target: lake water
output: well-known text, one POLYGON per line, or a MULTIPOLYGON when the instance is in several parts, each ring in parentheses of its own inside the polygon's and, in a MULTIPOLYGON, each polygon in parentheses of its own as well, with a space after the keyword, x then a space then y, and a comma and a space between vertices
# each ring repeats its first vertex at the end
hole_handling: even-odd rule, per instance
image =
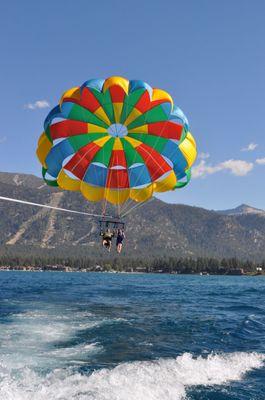
POLYGON ((0 400, 191 400, 265 400, 265 277, 194 276, 138 274, 60 273, 0 272, 0 400))

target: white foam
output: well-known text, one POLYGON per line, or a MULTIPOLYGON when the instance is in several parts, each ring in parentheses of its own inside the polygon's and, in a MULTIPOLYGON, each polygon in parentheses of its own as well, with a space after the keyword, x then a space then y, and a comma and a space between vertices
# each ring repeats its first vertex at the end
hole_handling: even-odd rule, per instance
POLYGON ((83 343, 75 345, 69 347, 68 342, 77 337, 79 333, 85 330, 94 328, 104 322, 104 319, 99 320, 89 312, 75 312, 71 309, 52 308, 46 307, 44 308, 12 315, 8 323, 0 324, 0 344, 1 352, 0 359, 8 368, 17 370, 25 366, 32 368, 37 367, 41 369, 47 368, 52 369, 75 363, 75 364, 81 363, 91 355, 98 351, 102 351, 102 346, 97 343, 83 343))
POLYGON ((57 361, 61 359, 62 360, 68 360, 70 364, 80 361, 81 364, 83 359, 87 358, 88 355, 91 355, 95 353, 97 353, 103 348, 97 343, 92 343, 90 344, 81 344, 74 346, 62 348, 59 348, 48 352, 48 356, 57 359, 57 361))
POLYGON ((238 381, 243 379, 245 374, 255 368, 261 368, 264 364, 265 356, 257 353, 240 353, 211 355, 206 358, 200 357, 195 358, 188 352, 174 359, 162 359, 152 362, 140 362, 124 363, 112 369, 103 369, 95 372, 88 376, 75 373, 70 369, 57 369, 43 378, 27 368, 22 371, 21 375, 13 374, 0 363, 0 397, 4 400, 112 400, 179 400, 185 398, 187 388, 198 385, 206 386, 215 385, 224 385, 232 381, 238 381))

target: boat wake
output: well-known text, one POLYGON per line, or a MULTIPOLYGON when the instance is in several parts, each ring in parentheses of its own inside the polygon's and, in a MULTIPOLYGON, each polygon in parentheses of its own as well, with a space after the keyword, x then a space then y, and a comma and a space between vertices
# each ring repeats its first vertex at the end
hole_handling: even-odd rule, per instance
POLYGON ((83 375, 74 371, 71 367, 65 369, 59 368, 45 375, 39 373, 28 367, 13 370, 0 362, 0 398, 6 400, 119 400, 180 400, 186 398, 187 390, 198 385, 202 386, 225 385, 231 382, 244 379, 244 375, 254 369, 264 366, 265 356, 261 354, 237 352, 238 353, 208 355, 208 357, 193 357, 191 353, 186 353, 174 359, 160 359, 156 361, 143 361, 127 363, 123 363, 112 369, 103 369, 95 371, 89 375, 83 375))

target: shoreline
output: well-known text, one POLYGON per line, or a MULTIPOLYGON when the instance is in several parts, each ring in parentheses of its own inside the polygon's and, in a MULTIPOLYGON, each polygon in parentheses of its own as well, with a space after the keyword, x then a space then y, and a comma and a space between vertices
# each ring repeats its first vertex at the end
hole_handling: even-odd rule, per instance
POLYGON ((262 273, 246 272, 240 274, 234 273, 215 273, 217 274, 211 273, 202 273, 205 271, 197 272, 186 273, 180 272, 157 272, 151 271, 153 272, 148 272, 140 271, 142 272, 134 271, 105 271, 83 270, 78 270, 70 269, 62 270, 54 269, 28 268, 24 267, 20 268, 16 268, 0 267, 0 272, 26 272, 43 273, 47 272, 60 273, 86 273, 109 274, 117 274, 140 275, 192 275, 203 276, 201 277, 208 276, 249 276, 253 277, 260 276, 265 276, 265 272, 262 273))

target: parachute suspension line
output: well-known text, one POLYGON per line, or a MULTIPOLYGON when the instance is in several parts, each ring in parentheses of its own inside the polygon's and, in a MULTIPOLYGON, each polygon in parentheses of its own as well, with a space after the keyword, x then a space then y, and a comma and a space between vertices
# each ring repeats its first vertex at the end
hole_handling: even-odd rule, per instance
POLYGON ((133 201, 133 200, 129 198, 120 206, 120 212, 121 216, 123 214, 125 209, 127 209, 129 204, 134 202, 133 201))
MULTIPOLYGON (((78 165, 87 155, 92 149, 88 150, 87 150, 83 156, 79 159, 71 169, 70 172, 74 174, 74 172, 73 172, 78 165)), ((96 172, 96 176, 98 177, 98 172, 96 172)), ((95 215, 101 217, 103 216, 101 215, 95 215)), ((72 159, 74 157, 73 155, 72 159)), ((86 169, 86 171, 85 174, 87 171, 86 169)))
MULTIPOLYGON (((103 195, 103 201, 102 216, 105 216, 107 208, 107 197, 108 189, 105 185, 103 195)), ((108 177, 107 178, 108 180, 108 177)))
MULTIPOLYGON (((138 206, 143 205, 150 201, 150 200, 154 198, 152 197, 149 198, 143 202, 136 202, 135 200, 131 199, 128 200, 128 202, 126 202, 124 207, 123 208, 122 212, 122 216, 126 215, 131 212, 129 211, 136 209, 134 208, 138 208, 138 206)), ((139 175, 136 180, 136 182, 140 179, 143 173, 143 170, 139 175)))
MULTIPOLYGON (((120 215, 119 213, 120 203, 120 195, 119 180, 119 175, 117 172, 117 180, 118 196, 117 211, 117 216, 119 219, 120 215)), ((116 130, 117 132, 117 127, 116 130)))
POLYGON ((117 173, 117 177, 118 191, 118 199, 117 212, 118 218, 120 218, 121 212, 121 200, 120 195, 121 191, 120 193, 119 180, 118 175, 117 173))
MULTIPOLYGON (((125 211, 127 216, 127 210, 129 213, 131 206, 135 207, 134 202, 135 204, 135 201, 129 197, 128 202, 126 200, 126 202, 123 209, 123 214, 125 211)), ((150 109, 150 105, 148 109, 149 110, 146 110, 144 118, 144 122, 143 125, 147 124, 146 123, 147 117, 147 113, 150 109)), ((143 173, 143 169, 137 178, 135 184, 139 181, 143 173)), ((135 151, 132 164, 133 165, 135 161, 137 153, 136 149, 135 151)), ((145 205, 145 202, 144 203, 145 205)))
POLYGON ((103 210, 104 212, 104 216, 106 216, 106 212, 108 203, 107 199, 109 191, 110 191, 110 188, 106 186, 107 184, 108 186, 108 173, 109 173, 108 171, 104 190, 104 195, 103 193, 104 199, 104 206, 103 210))
MULTIPOLYGON (((130 202, 130 196, 124 203, 120 204, 119 215, 120 218, 122 214, 127 205, 127 202, 130 202)), ((125 104, 125 115, 126 117, 124 118, 128 118, 129 114, 128 115, 129 104, 127 101, 125 104)), ((128 173, 127 159, 126 161, 127 175, 128 173)), ((133 163, 134 163, 136 155, 135 153, 134 156, 133 163)), ((126 157, 125 158, 126 160, 126 157)), ((129 189, 130 191, 130 188, 129 189)))
MULTIPOLYGON (((74 170, 77 166, 87 155, 88 153, 89 155, 90 150, 93 150, 91 149, 89 150, 87 150, 83 156, 78 160, 76 164, 72 167, 70 172, 73 173, 74 170)), ((101 215, 97 215, 100 217, 105 216, 106 212, 106 208, 105 206, 104 210, 101 215)), ((96 177, 98 180, 99 182, 98 176, 99 178, 99 174, 97 170, 96 171, 96 177)), ((84 177, 86 173, 88 168, 90 167, 88 166, 84 175, 84 177)))
MULTIPOLYGON (((83 161, 84 157, 85 159, 86 157, 89 153, 89 152, 93 150, 93 148, 88 150, 84 153, 84 154, 76 163, 73 167, 72 167, 70 172, 74 174, 74 172, 73 172, 78 165, 79 164, 83 161)), ((84 113, 85 111, 83 107, 81 107, 81 111, 83 114, 83 119, 85 120, 86 118, 84 113)), ((96 170, 96 176, 98 179, 99 174, 96 170)), ((103 158, 104 156, 104 145, 103 147, 103 158)), ((100 121, 104 122, 103 120, 100 121)), ((86 171, 85 174, 87 171, 86 169, 86 171)), ((100 117, 99 119, 101 119, 100 117)))
MULTIPOLYGON (((106 212, 107 204, 106 195, 105 197, 106 187, 106 183, 105 181, 105 185, 103 193, 102 204, 103 202, 102 207, 102 216, 105 216, 106 212)), ((103 159, 105 162, 105 145, 103 145, 103 159)), ((107 176, 106 180, 108 178, 107 176)))
POLYGON ((139 208, 154 200, 156 198, 152 197, 147 200, 141 203, 137 203, 134 207, 130 208, 128 211, 121 215, 122 219, 123 218, 134 210, 139 208))
POLYGON ((119 219, 120 217, 120 190, 118 187, 118 198, 117 211, 117 215, 119 219))
MULTIPOLYGON (((135 202, 131 199, 128 199, 124 204, 122 209, 121 212, 121 216, 122 218, 124 214, 127 214, 127 211, 131 209, 133 207, 131 207, 134 203, 135 202)), ((139 204, 138 202, 137 204, 139 204)))
POLYGON ((106 213, 106 203, 103 197, 101 204, 102 205, 101 208, 102 212, 101 210, 101 217, 104 217, 106 213))
MULTIPOLYGON (((34 206, 42 208, 52 209, 55 210, 60 211, 77 214, 82 215, 84 215, 94 217, 101 217, 101 215, 100 214, 96 214, 79 211, 73 210, 57 207, 31 202, 18 199, 16 199, 0 196, 0 200, 8 201, 12 202, 17 203, 34 206)), ((113 217, 111 216, 105 216, 111 218, 113 217)))
POLYGON ((92 149, 88 149, 90 150, 87 150, 84 154, 76 163, 73 167, 72 167, 70 172, 74 173, 73 172, 76 168, 80 162, 84 161, 83 160, 92 149))
MULTIPOLYGON (((134 205, 135 201, 136 200, 134 200, 130 198, 129 199, 127 204, 127 200, 123 208, 123 214, 125 211, 127 215, 127 211, 129 212, 130 207, 133 206, 132 209, 134 209, 135 206, 132 205, 134 205)), ((140 179, 143 173, 143 169, 137 178, 136 180, 136 184, 140 179)), ((142 203, 146 204, 145 203, 146 201, 142 203)), ((138 202, 135 203, 139 204, 138 202)))
MULTIPOLYGON (((84 154, 76 163, 71 169, 72 174, 74 170, 78 165, 89 153, 92 149, 88 149, 84 154)), ((103 217, 101 216, 106 216, 106 204, 107 202, 104 203, 104 199, 103 197, 102 214, 97 216, 103 217)), ((103 157, 105 160, 105 155, 104 144, 103 147, 103 157)), ((99 174, 97 170, 96 171, 96 177, 99 178, 99 174)), ((98 180, 99 182, 99 179, 98 180)), ((105 194, 105 191, 104 192, 105 194)))
MULTIPOLYGON (((109 185, 108 186, 109 172, 109 166, 110 160, 109 158, 109 162, 107 166, 106 165, 107 171, 107 175, 104 189, 103 196, 103 205, 102 216, 106 216, 106 212, 108 205, 108 196, 111 189, 109 185)), ((105 149, 103 145, 103 157, 105 161, 105 149)), ((113 213, 110 209, 111 212, 109 213, 112 214, 112 219, 113 217, 113 213)), ((115 208, 115 205, 114 206, 115 208)))
MULTIPOLYGON (((117 180, 118 196, 117 211, 117 217, 120 218, 121 214, 121 207, 122 209, 121 200, 121 188, 119 186, 119 175, 117 172, 117 180)), ((117 127, 116 130, 117 134, 118 133, 117 131, 117 127)))
POLYGON ((106 210, 104 201, 104 197, 101 202, 102 205, 101 206, 102 212, 102 216, 105 216, 106 210))
MULTIPOLYGON (((129 206, 124 208, 128 210, 124 213, 123 213, 122 217, 129 214, 128 213, 133 210, 140 207, 150 201, 154 199, 154 197, 152 197, 142 203, 139 203, 134 206, 131 209, 127 209, 130 207, 131 204, 127 205, 129 206)), ((157 137, 153 146, 151 146, 155 149, 160 137, 161 137, 163 132, 164 132, 166 125, 165 123, 161 131, 161 135, 157 137)), ((146 111, 145 115, 144 124, 146 124, 147 114, 147 113, 150 109, 150 108, 146 111)), ((136 183, 138 182, 143 173, 143 170, 137 178, 136 183)), ((149 154, 146 159, 145 161, 149 160, 151 156, 151 154, 149 154)), ((155 163, 158 167, 160 170, 160 165, 154 160, 155 163)), ((135 161, 135 157, 134 155, 134 159, 135 161)), ((130 200, 133 202, 130 198, 129 202, 130 200)))

